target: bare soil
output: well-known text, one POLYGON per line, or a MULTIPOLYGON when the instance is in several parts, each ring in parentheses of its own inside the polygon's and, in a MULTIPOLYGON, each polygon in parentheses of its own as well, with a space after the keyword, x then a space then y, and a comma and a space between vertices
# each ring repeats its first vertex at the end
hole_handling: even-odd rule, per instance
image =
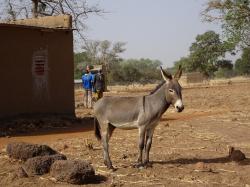
MULTIPOLYGON (((183 100, 185 104, 185 110, 181 113, 175 113, 173 109, 169 109, 163 116, 155 131, 152 148, 150 154, 152 168, 142 169, 133 168, 132 166, 136 159, 138 150, 137 145, 138 134, 137 130, 131 130, 127 131, 116 129, 112 137, 110 143, 110 152, 113 165, 118 169, 114 172, 107 170, 103 163, 101 144, 96 140, 94 136, 91 117, 93 112, 80 107, 76 109, 76 115, 84 120, 80 124, 69 126, 63 130, 61 128, 57 131, 53 128, 41 128, 42 133, 26 132, 26 136, 14 133, 7 137, 0 138, 0 186, 74 186, 68 184, 59 182, 48 174, 41 176, 22 178, 17 177, 16 172, 21 163, 8 157, 5 150, 7 142, 21 141, 46 144, 63 154, 69 159, 84 160, 92 163, 100 180, 97 180, 95 184, 88 184, 85 186, 239 186, 246 187, 250 186, 250 82, 240 83, 224 84, 191 88, 190 87, 183 90, 183 100), (245 153, 247 159, 239 163, 231 162, 228 157, 228 146, 233 146, 245 153)), ((135 95, 138 93, 130 92, 123 92, 122 95, 135 95)), ((121 94, 118 92, 112 94, 121 94)))

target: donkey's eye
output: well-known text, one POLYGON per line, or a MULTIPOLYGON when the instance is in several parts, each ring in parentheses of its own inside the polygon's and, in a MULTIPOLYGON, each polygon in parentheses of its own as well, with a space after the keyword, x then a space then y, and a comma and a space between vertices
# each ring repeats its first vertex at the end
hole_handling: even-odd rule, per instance
POLYGON ((173 89, 169 89, 169 92, 173 93, 175 91, 173 89))

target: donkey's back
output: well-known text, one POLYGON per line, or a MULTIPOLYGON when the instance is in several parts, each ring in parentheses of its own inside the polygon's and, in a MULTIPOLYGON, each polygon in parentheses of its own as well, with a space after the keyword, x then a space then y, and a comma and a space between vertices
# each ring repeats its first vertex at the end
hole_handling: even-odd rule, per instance
POLYGON ((97 102, 94 107, 94 113, 97 119, 100 123, 108 123, 118 128, 130 129, 131 128, 137 128, 138 123, 137 125, 139 115, 143 106, 143 97, 127 97, 111 96, 107 96, 109 97, 104 97, 97 102))

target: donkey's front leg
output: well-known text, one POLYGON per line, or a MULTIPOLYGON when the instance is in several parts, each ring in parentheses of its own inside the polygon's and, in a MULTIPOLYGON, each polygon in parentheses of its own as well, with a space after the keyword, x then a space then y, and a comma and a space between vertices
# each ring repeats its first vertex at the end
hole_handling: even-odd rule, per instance
POLYGON ((136 166, 138 167, 143 166, 142 160, 143 152, 145 137, 145 127, 140 127, 139 130, 139 153, 138 157, 137 164, 136 166))

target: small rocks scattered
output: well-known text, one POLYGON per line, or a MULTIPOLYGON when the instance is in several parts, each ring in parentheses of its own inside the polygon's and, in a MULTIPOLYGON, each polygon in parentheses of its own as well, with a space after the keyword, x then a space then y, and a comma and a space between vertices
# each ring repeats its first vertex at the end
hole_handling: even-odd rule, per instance
POLYGON ((58 160, 53 163, 51 168, 50 170, 50 174, 58 180, 58 181, 65 182, 73 184, 85 184, 91 182, 91 180, 94 180, 95 172, 92 166, 88 163, 84 161, 78 161, 62 160, 58 160))
POLYGON ((85 147, 89 150, 93 150, 94 149, 93 144, 93 142, 88 139, 85 139, 85 147))
POLYGON ((199 162, 195 164, 195 171, 204 172, 212 172, 212 169, 208 166, 209 165, 203 162, 199 162))
POLYGON ((22 142, 17 143, 13 142, 14 143, 9 143, 7 146, 6 151, 10 158, 19 159, 25 161, 30 158, 32 158, 38 156, 43 156, 57 154, 57 151, 53 150, 53 149, 46 145, 31 144, 22 142))
POLYGON ((232 118, 231 121, 237 121, 239 120, 235 117, 236 118, 232 118))
POLYGON ((167 123, 163 125, 166 127, 169 127, 169 123, 167 123))
POLYGON ((57 160, 66 160, 66 156, 65 156, 61 154, 54 154, 56 155, 43 156, 39 156, 31 158, 26 161, 23 166, 24 171, 26 172, 28 176, 41 175, 45 174, 49 172, 52 164, 57 160))
POLYGON ((64 144, 63 147, 64 150, 70 147, 66 144, 64 144))

